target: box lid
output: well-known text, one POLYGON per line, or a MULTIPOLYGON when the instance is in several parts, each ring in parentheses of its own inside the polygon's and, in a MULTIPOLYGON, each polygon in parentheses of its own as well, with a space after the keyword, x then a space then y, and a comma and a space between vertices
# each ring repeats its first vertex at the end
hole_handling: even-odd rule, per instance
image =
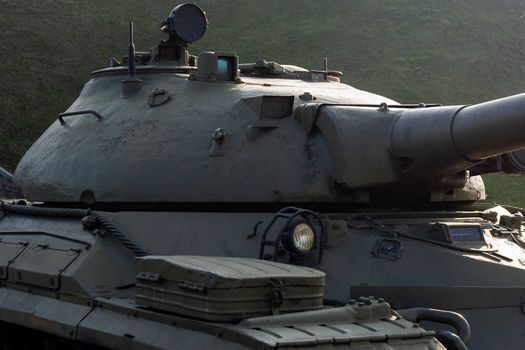
POLYGON ((137 259, 138 279, 145 280, 166 280, 181 283, 196 283, 208 288, 223 288, 268 286, 276 283, 285 286, 325 286, 325 274, 318 270, 311 268, 255 259, 220 257, 188 256, 148 256, 137 259))

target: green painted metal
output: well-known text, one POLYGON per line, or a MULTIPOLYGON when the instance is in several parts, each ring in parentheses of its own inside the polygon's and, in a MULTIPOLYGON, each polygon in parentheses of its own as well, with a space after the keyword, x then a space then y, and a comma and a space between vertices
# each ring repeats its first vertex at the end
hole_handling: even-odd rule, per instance
POLYGON ((443 324, 453 324, 470 349, 520 348, 525 341, 525 241, 524 210, 477 202, 486 197, 481 174, 496 171, 525 173, 520 161, 525 145, 525 94, 469 106, 408 105, 340 83, 341 72, 325 70, 318 71, 262 60, 241 65, 235 53, 207 51, 195 57, 188 52, 189 40, 205 30, 201 11, 189 4, 179 8, 160 26, 170 37, 147 52, 136 52, 130 35, 129 56, 93 73, 78 98, 36 142, 18 165, 14 176, 30 205, 3 202, 0 210, 0 340, 6 348, 14 338, 22 344, 32 338, 70 346, 124 349, 276 349, 298 347, 306 349, 445 349, 464 349, 466 345, 443 324), (317 238, 311 253, 300 255, 283 242, 300 222, 309 224, 317 238), (417 315, 438 315, 439 323, 426 323, 417 315), (184 31, 180 24, 200 25, 195 33, 184 31), (179 16, 186 11, 200 21, 185 21, 179 16), (423 322, 421 326, 400 317, 402 313, 423 322), (307 215, 303 209, 313 210, 318 222, 307 215))

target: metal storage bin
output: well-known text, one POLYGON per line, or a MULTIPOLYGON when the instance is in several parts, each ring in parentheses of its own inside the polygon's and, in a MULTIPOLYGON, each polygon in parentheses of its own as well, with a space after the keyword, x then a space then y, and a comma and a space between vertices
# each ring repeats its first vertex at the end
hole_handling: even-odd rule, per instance
POLYGON ((137 259, 136 303, 140 305, 202 319, 214 321, 230 321, 252 316, 265 314, 320 309, 323 305, 325 274, 315 269, 260 260, 236 258, 189 256, 148 256, 137 259))

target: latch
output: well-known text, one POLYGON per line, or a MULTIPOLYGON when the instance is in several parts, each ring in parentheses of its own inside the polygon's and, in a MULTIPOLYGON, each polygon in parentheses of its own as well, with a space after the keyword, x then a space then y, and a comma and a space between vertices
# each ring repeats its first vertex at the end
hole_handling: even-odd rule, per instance
POLYGON ((206 289, 205 285, 201 283, 197 283, 185 280, 181 280, 177 282, 177 285, 182 289, 186 289, 192 291, 203 293, 205 293, 206 289))
POLYGON ((136 279, 148 282, 158 282, 160 279, 160 274, 156 273, 144 272, 140 272, 136 277, 136 279))
POLYGON ((273 315, 278 315, 279 313, 279 309, 282 305, 284 301, 284 293, 281 288, 285 286, 281 280, 271 279, 273 280, 269 281, 270 285, 272 286, 269 293, 269 301, 270 309, 273 315))

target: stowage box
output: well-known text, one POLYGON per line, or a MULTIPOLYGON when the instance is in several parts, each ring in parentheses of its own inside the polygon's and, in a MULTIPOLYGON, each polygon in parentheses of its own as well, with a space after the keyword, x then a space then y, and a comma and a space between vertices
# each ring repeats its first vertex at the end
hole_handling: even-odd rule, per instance
POLYGON ((136 304, 192 317, 213 321, 230 321, 257 315, 318 309, 323 307, 325 276, 323 272, 310 268, 261 260, 237 258, 190 256, 148 256, 137 259, 136 304))

